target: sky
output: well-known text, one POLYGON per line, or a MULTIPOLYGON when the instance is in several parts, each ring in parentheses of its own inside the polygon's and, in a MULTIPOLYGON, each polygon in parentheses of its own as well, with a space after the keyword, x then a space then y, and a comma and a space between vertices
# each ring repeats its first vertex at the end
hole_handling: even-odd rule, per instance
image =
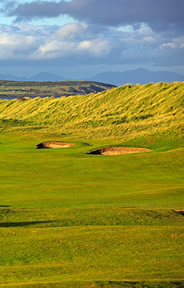
POLYGON ((104 71, 124 71, 142 67, 152 71, 163 70, 177 72, 184 75, 184 0, 33 0, 0 0, 0 74, 13 74, 17 76, 31 76, 40 72, 48 72, 57 74, 69 79, 76 78, 89 77, 104 71))

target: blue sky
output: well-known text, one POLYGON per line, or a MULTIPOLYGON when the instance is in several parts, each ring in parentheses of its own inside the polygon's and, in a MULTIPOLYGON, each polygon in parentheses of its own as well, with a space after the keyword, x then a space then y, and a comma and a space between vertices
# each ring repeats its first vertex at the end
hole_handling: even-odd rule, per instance
POLYGON ((105 71, 123 71, 140 67, 143 67, 153 71, 158 70, 176 71, 184 75, 184 19, 183 15, 184 5, 184 0, 67 0, 50 1, 12 0, 0 0, 0 73, 3 74, 9 73, 21 76, 25 75, 30 76, 39 72, 50 72, 58 74, 68 78, 80 78, 90 76, 105 71))

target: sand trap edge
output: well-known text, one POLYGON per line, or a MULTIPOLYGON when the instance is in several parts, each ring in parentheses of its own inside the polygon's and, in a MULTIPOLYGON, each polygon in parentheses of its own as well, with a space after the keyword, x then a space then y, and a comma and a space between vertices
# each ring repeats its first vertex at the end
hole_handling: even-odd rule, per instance
POLYGON ((52 149, 67 148, 71 147, 77 144, 75 143, 68 143, 53 141, 46 141, 48 142, 43 142, 36 145, 37 149, 52 149))
POLYGON ((174 209, 174 213, 175 212, 184 216, 184 210, 182 209, 174 209))
POLYGON ((108 147, 100 148, 96 150, 89 152, 86 154, 97 155, 122 155, 126 154, 141 153, 151 152, 153 150, 147 149, 149 148, 144 148, 128 147, 116 146, 118 147, 108 147))

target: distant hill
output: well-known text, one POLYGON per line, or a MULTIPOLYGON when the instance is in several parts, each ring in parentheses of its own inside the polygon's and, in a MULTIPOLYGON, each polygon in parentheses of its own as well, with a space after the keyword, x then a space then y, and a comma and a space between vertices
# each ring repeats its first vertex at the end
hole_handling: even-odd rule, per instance
MULTIPOLYGON (((154 72, 141 68, 137 68, 139 69, 124 71, 126 72, 113 72, 111 71, 103 72, 94 76, 83 79, 89 81, 94 81, 96 82, 112 84, 117 86, 121 86, 128 83, 135 84, 139 83, 140 84, 146 84, 151 82, 153 83, 164 82, 168 82, 168 83, 177 81, 182 82, 184 81, 184 75, 179 74, 174 72, 162 71, 158 71, 154 72)), ((27 78, 26 76, 19 77, 9 74, 0 74, 0 80, 19 81, 33 81, 37 82, 56 81, 63 81, 67 79, 65 77, 55 74, 46 72, 42 72, 27 78)), ((78 80, 80 79, 75 79, 78 80)))
POLYGON ((20 78, 10 74, 0 74, 0 80, 16 81, 21 81, 20 79, 24 79, 22 81, 26 81, 29 80, 25 77, 20 78))
POLYGON ((45 81, 62 81, 66 79, 61 76, 55 74, 44 72, 40 72, 42 73, 39 73, 33 76, 28 79, 30 81, 36 81, 40 82, 45 81))
POLYGON ((140 69, 126 71, 124 72, 111 72, 111 71, 98 74, 88 79, 105 83, 109 83, 113 84, 117 86, 121 86, 128 83, 135 84, 139 83, 140 84, 146 84, 152 82, 152 83, 165 82, 169 82, 167 83, 178 81, 183 82, 184 80, 184 75, 179 74, 174 72, 163 71, 159 71, 153 72, 142 68, 138 68, 140 69))
POLYGON ((34 81, 38 82, 47 81, 61 81, 65 80, 65 78, 61 76, 52 73, 42 72, 37 74, 31 77, 27 77, 25 76, 19 77, 9 74, 0 74, 0 80, 18 81, 34 81))
POLYGON ((33 81, 16 81, 0 80, 0 99, 12 99, 28 97, 31 98, 39 97, 43 98, 48 97, 53 97, 58 98, 63 96, 67 97, 77 95, 84 95, 93 93, 93 94, 107 90, 111 89, 111 88, 115 87, 114 85, 95 82, 93 81, 39 81, 41 82, 33 81))

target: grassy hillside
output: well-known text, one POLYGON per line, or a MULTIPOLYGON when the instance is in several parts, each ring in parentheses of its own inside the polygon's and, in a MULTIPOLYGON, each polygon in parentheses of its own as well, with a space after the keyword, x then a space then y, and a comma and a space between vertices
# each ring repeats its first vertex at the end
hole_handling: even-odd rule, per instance
MULTIPOLYGON (((148 137, 148 135, 153 136, 154 140, 152 138, 147 138, 147 143, 143 143, 149 146, 155 142, 155 136, 164 138, 166 142, 166 138, 179 137, 183 134, 183 123, 184 83, 173 83, 169 84, 163 83, 158 84, 136 85, 132 87, 128 85, 97 94, 65 98, 55 99, 46 98, 42 99, 38 98, 31 100, 22 101, 18 100, 4 101, 0 101, 0 119, 1 127, 9 125, 18 126, 18 119, 20 122, 19 126, 35 126, 42 127, 53 126, 57 132, 68 134, 79 137, 84 136, 88 138, 99 139, 115 137, 114 139, 125 139, 133 141, 133 139, 148 137)), ((180 145, 178 141, 176 145, 180 145)))
POLYGON ((89 288, 184 288, 184 216, 174 210, 184 208, 184 172, 183 123, 184 83, 154 84, 118 87, 102 93, 58 99, 10 100, 0 101, 0 273, 0 288, 89 288), (114 156, 85 154, 99 147, 104 147, 109 145, 143 147, 151 148, 152 152, 114 156), (37 150, 35 145, 46 140, 77 143, 70 148, 37 150))

